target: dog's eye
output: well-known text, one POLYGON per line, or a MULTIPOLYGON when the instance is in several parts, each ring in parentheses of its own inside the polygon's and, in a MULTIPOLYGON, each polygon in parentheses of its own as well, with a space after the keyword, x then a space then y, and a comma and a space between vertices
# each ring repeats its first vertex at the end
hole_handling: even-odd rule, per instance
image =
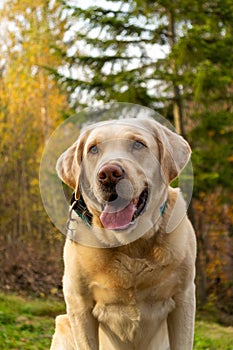
POLYGON ((88 153, 95 154, 99 153, 98 152, 98 148, 97 145, 94 145, 90 147, 88 151, 88 153))
POLYGON ((135 141, 132 146, 133 149, 136 150, 140 150, 146 147, 146 146, 143 142, 139 141, 135 141))

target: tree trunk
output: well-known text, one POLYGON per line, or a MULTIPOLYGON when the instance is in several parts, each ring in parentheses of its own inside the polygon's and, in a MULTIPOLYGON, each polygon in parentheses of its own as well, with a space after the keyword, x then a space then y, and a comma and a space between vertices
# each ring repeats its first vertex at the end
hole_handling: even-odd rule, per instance
MULTIPOLYGON (((181 134, 181 135, 185 136, 184 124, 183 123, 183 113, 182 96, 182 92, 180 87, 178 83, 173 79, 173 112, 174 122, 177 133, 181 134)), ((171 51, 174 46, 176 42, 175 20, 174 14, 172 11, 168 12, 168 20, 169 22, 168 27, 169 31, 168 35, 169 39, 169 43, 171 51)), ((174 59, 173 61, 172 59, 171 64, 172 73, 175 78, 178 74, 174 59)))

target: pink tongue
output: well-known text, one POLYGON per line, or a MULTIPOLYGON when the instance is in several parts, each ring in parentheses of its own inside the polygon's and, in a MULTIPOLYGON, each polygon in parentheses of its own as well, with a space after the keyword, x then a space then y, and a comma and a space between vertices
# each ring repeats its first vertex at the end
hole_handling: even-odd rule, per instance
POLYGON ((132 221, 134 213, 135 213, 136 209, 135 205, 131 202, 124 208, 117 211, 116 212, 116 208, 115 208, 109 204, 105 206, 104 210, 100 216, 100 219, 104 227, 104 228, 113 230, 126 228, 130 223, 132 221))

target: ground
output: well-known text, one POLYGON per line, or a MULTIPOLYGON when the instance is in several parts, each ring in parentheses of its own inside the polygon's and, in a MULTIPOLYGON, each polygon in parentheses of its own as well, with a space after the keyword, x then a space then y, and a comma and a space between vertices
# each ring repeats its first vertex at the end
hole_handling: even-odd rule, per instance
MULTIPOLYGON (((57 314, 64 313, 65 307, 63 302, 59 300, 51 298, 43 298, 23 297, 12 295, 0 294, 0 350, 42 350, 49 349, 51 339, 54 329, 54 319, 57 314)), ((214 318, 207 313, 202 312, 197 314, 195 337, 195 341, 193 350, 233 350, 233 327, 222 326, 212 319, 214 318)))

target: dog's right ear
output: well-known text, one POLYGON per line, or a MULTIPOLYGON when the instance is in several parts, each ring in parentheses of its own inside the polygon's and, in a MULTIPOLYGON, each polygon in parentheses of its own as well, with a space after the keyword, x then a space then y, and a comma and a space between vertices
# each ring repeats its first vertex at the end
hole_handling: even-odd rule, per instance
POLYGON ((56 165, 56 170, 59 177, 62 181, 70 187, 74 189, 76 188, 76 181, 78 173, 77 163, 75 157, 78 141, 76 141, 73 145, 66 150, 58 159, 56 165))
POLYGON ((84 139, 85 138, 81 137, 60 156, 57 161, 56 166, 56 170, 59 177, 62 181, 70 187, 75 190, 75 195, 76 199, 78 199, 80 195, 79 188, 80 166, 82 161, 82 156, 84 144, 84 139))

